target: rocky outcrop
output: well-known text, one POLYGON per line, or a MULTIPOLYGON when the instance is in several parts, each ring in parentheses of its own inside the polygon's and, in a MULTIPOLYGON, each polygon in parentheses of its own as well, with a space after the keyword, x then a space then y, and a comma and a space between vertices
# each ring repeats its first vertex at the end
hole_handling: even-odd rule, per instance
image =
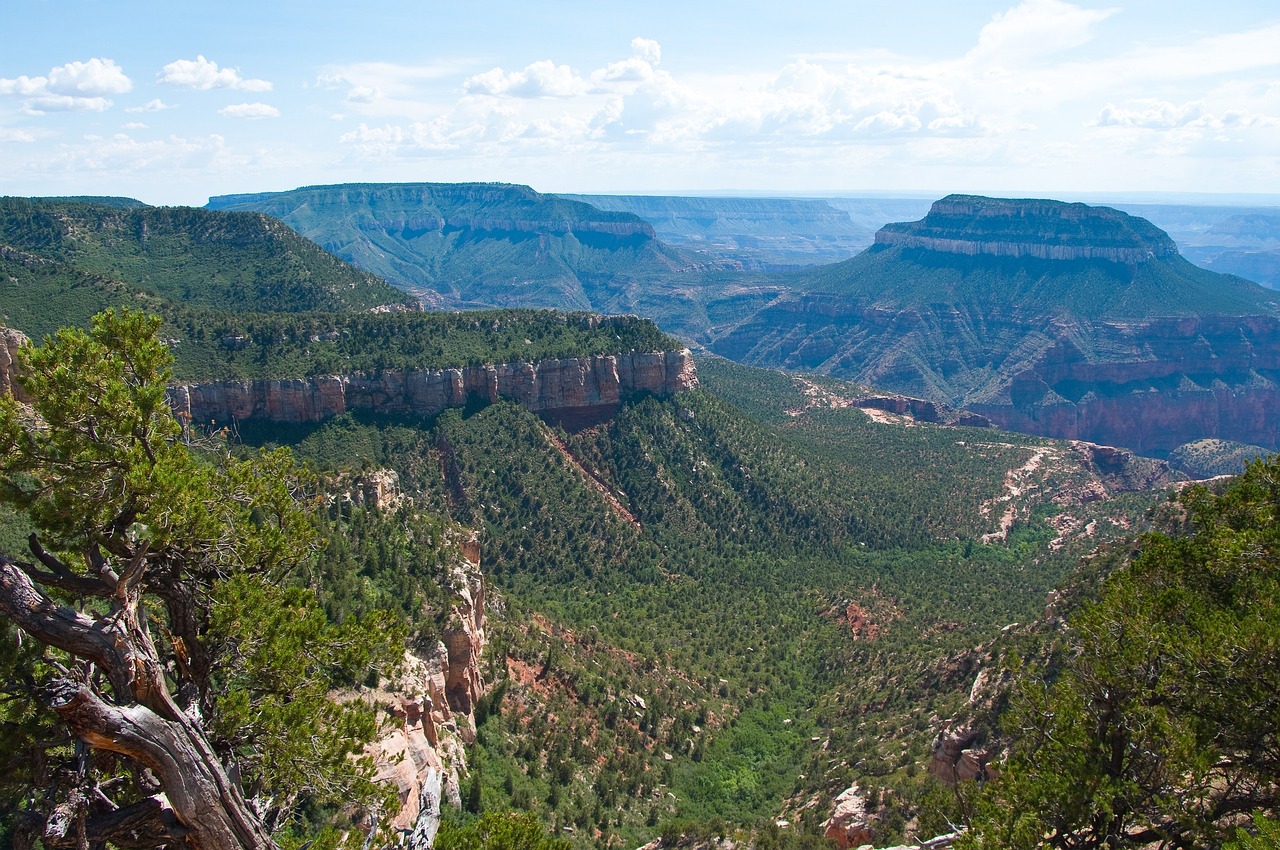
POLYGON ((986 781, 995 777, 996 769, 992 762, 998 752, 995 748, 982 745, 980 730, 973 726, 961 725, 941 730, 934 739, 931 758, 928 770, 930 774, 942 781, 951 784, 961 781, 986 781))
POLYGON ((914 248, 949 254, 1057 260, 1100 260, 1125 264, 1136 264, 1178 254, 1174 241, 1149 222, 1114 209, 1047 200, 1001 199, 953 194, 934 203, 928 215, 922 221, 887 224, 875 235, 875 244, 888 247, 914 248))
POLYGON ((286 423, 318 422, 349 411, 369 411, 385 414, 431 416, 474 399, 491 403, 503 398, 517 401, 530 410, 571 428, 610 418, 628 394, 647 393, 665 397, 698 385, 691 352, 687 351, 647 352, 445 369, 335 375, 298 379, 212 381, 171 386, 168 397, 175 414, 196 424, 227 424, 244 419, 286 423))
POLYGON ((873 823, 876 818, 868 813, 866 798, 858 785, 852 785, 836 797, 831 815, 821 826, 825 837, 832 840, 842 850, 859 847, 871 843, 874 835, 873 823))
POLYGON ((908 416, 918 421, 931 423, 983 428, 992 426, 991 421, 985 417, 969 411, 957 410, 928 400, 898 395, 873 395, 855 399, 852 404, 858 408, 880 410, 900 416, 908 416))
POLYGON ((375 696, 390 707, 391 721, 379 741, 369 747, 379 781, 388 781, 395 786, 403 806, 390 825, 407 833, 407 845, 414 850, 427 850, 438 827, 442 801, 461 806, 460 775, 466 772, 465 744, 475 740, 474 706, 486 689, 479 665, 485 642, 485 585, 479 569, 479 547, 475 536, 462 543, 463 560, 452 569, 448 582, 455 600, 447 628, 433 651, 423 654, 409 653, 398 679, 375 696))
POLYGON ((20 385, 16 380, 18 350, 29 341, 25 334, 12 328, 0 327, 0 395, 12 395, 19 401, 26 402, 30 401, 20 385))

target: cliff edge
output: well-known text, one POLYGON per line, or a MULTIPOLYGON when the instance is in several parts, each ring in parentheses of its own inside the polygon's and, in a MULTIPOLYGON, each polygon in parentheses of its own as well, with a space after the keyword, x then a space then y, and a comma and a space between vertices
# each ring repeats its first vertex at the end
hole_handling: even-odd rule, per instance
POLYGON ((687 350, 631 353, 431 370, 389 371, 290 379, 224 380, 174 385, 167 394, 176 416, 195 425, 220 425, 249 419, 283 423, 318 422, 349 411, 366 411, 389 415, 433 416, 476 399, 490 404, 504 398, 516 401, 535 413, 573 430, 609 419, 628 395, 646 392, 663 398, 697 386, 697 376, 691 353, 687 350))

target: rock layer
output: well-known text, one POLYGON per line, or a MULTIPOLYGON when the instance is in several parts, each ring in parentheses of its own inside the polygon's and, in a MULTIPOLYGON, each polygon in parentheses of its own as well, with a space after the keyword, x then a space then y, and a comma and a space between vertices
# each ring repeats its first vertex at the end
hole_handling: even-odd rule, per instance
POLYGON ((1280 449, 1280 425, 1272 413, 1280 407, 1280 297, 1250 282, 1197 268, 1178 255, 1173 240, 1149 221, 1113 209, 1052 201, 949 196, 935 203, 923 220, 885 225, 872 249, 853 259, 797 278, 795 288, 720 335, 711 346, 716 353, 755 365, 815 371, 970 411, 1006 429, 1125 447, 1143 454, 1163 455, 1187 442, 1213 437, 1280 449))
POLYGON ((260 420, 283 423, 318 422, 349 411, 369 411, 381 414, 431 416, 474 399, 491 403, 503 398, 515 400, 534 412, 572 427, 609 418, 628 394, 647 393, 665 397, 698 385, 691 353, 687 351, 646 352, 420 371, 389 371, 373 374, 332 375, 300 379, 210 381, 172 386, 168 397, 176 415, 197 424, 228 424, 235 421, 260 420))

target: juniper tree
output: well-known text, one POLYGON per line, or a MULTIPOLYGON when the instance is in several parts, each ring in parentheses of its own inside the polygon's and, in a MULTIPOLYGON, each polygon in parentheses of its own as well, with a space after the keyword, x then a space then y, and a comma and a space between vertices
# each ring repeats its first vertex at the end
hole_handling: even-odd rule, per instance
POLYGON ((151 847, 179 843, 198 850, 269 847, 301 801, 371 803, 382 798, 359 752, 375 729, 371 712, 359 702, 334 703, 328 692, 398 654, 401 631, 376 616, 339 625, 326 620, 299 578, 317 549, 305 478, 286 451, 241 460, 191 451, 165 400, 171 355, 156 335, 160 320, 132 311, 95 316, 90 330, 64 329, 40 346, 23 349, 21 381, 32 406, 0 398, 0 498, 31 526, 26 553, 0 552, 0 718, 6 743, 0 789, 0 821, 10 821, 14 846, 151 847))

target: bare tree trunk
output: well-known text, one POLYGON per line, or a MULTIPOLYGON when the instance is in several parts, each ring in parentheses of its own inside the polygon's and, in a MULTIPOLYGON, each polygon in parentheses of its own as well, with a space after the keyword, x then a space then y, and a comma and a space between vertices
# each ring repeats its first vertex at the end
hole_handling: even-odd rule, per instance
MULTIPOLYGON (((164 673, 140 613, 140 603, 127 573, 120 579, 109 616, 93 617, 58 604, 38 589, 24 568, 0 556, 0 610, 35 639, 93 663, 107 674, 115 699, 110 703, 87 683, 61 677, 47 688, 47 703, 75 735, 91 747, 124 755, 155 773, 178 825, 165 830, 171 836, 182 833, 185 846, 194 850, 274 850, 274 843, 226 771, 199 724, 178 707, 166 688, 164 673)), ((164 806, 157 805, 154 816, 159 818, 164 806)))

